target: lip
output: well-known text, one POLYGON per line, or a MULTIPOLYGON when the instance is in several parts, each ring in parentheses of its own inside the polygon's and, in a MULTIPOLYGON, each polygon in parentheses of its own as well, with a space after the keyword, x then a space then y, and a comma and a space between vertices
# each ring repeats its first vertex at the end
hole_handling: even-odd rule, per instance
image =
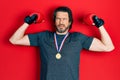
POLYGON ((63 25, 58 25, 58 27, 62 28, 63 27, 65 26, 63 25))
POLYGON ((62 25, 60 26, 58 27, 65 27, 62 25))

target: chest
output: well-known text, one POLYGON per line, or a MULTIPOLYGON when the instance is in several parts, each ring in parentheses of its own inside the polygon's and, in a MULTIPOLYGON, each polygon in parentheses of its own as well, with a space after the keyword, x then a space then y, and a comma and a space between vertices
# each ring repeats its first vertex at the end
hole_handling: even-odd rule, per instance
MULTIPOLYGON (((60 51, 61 57, 62 55, 61 59, 66 61, 66 60, 70 62, 72 62, 74 59, 75 62, 79 61, 80 52, 82 48, 81 43, 80 45, 80 41, 76 40, 70 40, 72 39, 68 37, 65 41, 60 51)), ((56 59, 56 55, 58 52, 56 48, 55 42, 53 37, 51 40, 50 37, 47 41, 46 39, 42 41, 40 48, 41 57, 43 60, 48 62, 49 61, 55 61, 56 59)), ((62 41, 59 41, 59 45, 61 42, 62 41)))

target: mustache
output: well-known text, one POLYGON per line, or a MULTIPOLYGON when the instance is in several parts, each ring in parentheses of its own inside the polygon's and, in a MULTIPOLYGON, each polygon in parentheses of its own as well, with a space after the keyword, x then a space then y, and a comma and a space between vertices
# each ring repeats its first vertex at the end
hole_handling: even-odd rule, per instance
POLYGON ((60 24, 57 26, 66 26, 64 24, 60 24))

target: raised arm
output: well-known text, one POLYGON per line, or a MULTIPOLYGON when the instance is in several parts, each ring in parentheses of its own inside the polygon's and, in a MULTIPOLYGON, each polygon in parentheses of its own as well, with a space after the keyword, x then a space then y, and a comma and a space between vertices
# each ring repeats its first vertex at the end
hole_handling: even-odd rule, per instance
POLYGON ((101 39, 94 38, 92 43, 89 49, 89 50, 94 51, 103 51, 108 52, 113 50, 114 48, 114 46, 111 39, 109 35, 105 29, 104 26, 101 26, 99 29, 101 35, 101 39))
POLYGON ((30 24, 25 23, 19 27, 14 34, 10 37, 9 41, 13 44, 18 45, 28 45, 29 47, 30 43, 28 37, 28 35, 24 35, 25 32, 29 25, 30 24))
POLYGON ((101 19, 100 19, 96 16, 94 16, 93 19, 94 22, 96 27, 98 28, 101 36, 101 39, 94 38, 92 43, 89 49, 89 50, 94 51, 102 51, 109 52, 113 50, 114 48, 114 46, 111 39, 109 35, 105 29, 103 25, 104 23, 105 22, 101 19))
POLYGON ((27 34, 26 36, 25 33, 26 29, 30 26, 29 25, 36 21, 37 17, 37 15, 33 15, 31 16, 27 16, 24 21, 25 21, 25 23, 19 27, 15 33, 11 36, 9 40, 12 44, 19 45, 24 45, 29 46, 30 44, 30 42, 27 34))

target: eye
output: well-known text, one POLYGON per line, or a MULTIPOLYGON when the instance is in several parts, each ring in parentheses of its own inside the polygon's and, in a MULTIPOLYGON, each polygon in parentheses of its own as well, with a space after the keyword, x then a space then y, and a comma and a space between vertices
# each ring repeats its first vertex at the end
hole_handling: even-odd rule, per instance
POLYGON ((56 18, 56 20, 60 20, 60 18, 56 18))
POLYGON ((63 20, 67 20, 67 18, 63 18, 63 20))

